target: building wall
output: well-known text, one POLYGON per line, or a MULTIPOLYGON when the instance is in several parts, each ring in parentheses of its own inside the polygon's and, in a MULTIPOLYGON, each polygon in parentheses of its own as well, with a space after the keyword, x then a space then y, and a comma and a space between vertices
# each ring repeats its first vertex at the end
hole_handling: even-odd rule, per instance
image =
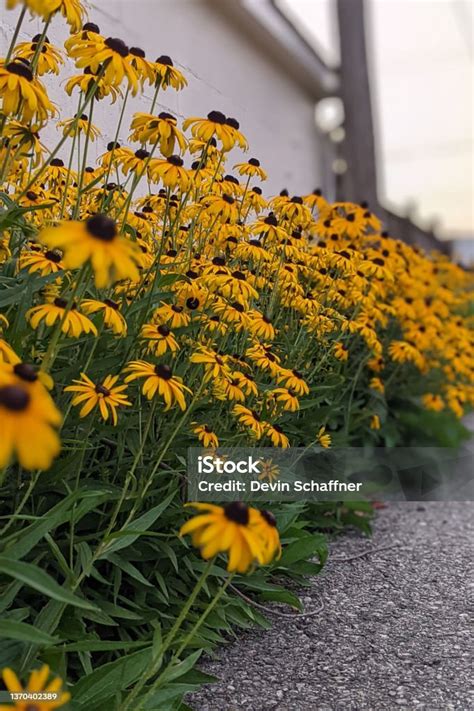
MULTIPOLYGON (((214 108, 238 119, 251 147, 248 157, 258 157, 270 177, 265 189, 270 195, 286 186, 292 193, 309 192, 323 182, 324 145, 317 133, 314 118, 315 99, 285 71, 285 56, 278 62, 222 10, 223 4, 234 0, 97 0, 91 3, 90 20, 98 23, 103 34, 122 38, 129 45, 143 48, 151 60, 162 54, 169 54, 189 79, 189 85, 182 93, 169 89, 159 96, 159 110, 167 110, 180 117, 205 115, 214 108)), ((104 130, 104 141, 92 147, 91 158, 99 154, 107 141, 112 140, 120 106, 110 106, 108 99, 100 103, 94 115, 94 122, 104 130)), ((58 87, 57 79, 47 80, 51 96, 61 109, 62 118, 74 116, 77 106, 77 98, 70 99, 58 87)), ((5 11, 3 2, 0 14, 2 30, 1 44, 4 53, 17 17, 17 11, 5 11)), ((61 44, 67 36, 66 24, 61 17, 55 17, 49 35, 50 40, 61 44)), ((138 110, 146 110, 151 98, 151 89, 146 90, 147 99, 132 99, 129 115, 138 110)), ((25 39, 37 33, 38 20, 29 20, 23 25, 21 39, 25 39)), ((57 132, 49 127, 42 137, 50 145, 55 143, 57 132)), ((123 142, 127 141, 128 129, 126 124, 120 135, 123 142)), ((71 73, 71 66, 62 78, 71 73)))

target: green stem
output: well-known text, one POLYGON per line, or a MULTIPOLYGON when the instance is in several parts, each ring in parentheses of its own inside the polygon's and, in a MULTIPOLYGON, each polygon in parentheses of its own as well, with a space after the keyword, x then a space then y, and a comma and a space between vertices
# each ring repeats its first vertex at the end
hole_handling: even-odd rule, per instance
POLYGON ((62 332, 62 328, 73 305, 76 294, 88 268, 88 263, 84 264, 79 273, 69 298, 63 314, 61 318, 57 323, 55 330, 51 339, 46 353, 42 362, 41 369, 47 372, 50 370, 56 357, 56 349, 62 332))
POLYGON ((156 690, 160 687, 168 672, 179 657, 182 652, 192 640, 200 628, 221 598, 234 577, 235 573, 232 573, 225 582, 211 601, 197 621, 186 636, 170 660, 168 664, 153 684, 138 706, 137 711, 144 707, 142 706, 152 694, 156 690))
POLYGON ((26 5, 24 5, 18 19, 16 27, 7 53, 4 61, 6 65, 9 61, 15 46, 17 40, 19 35, 20 29, 24 19, 27 9, 26 5))
POLYGON ((201 574, 193 590, 165 639, 157 657, 153 658, 144 673, 141 679, 131 691, 117 711, 128 711, 131 709, 137 711, 137 705, 131 706, 131 704, 143 688, 148 680, 156 674, 161 665, 163 657, 166 652, 169 648, 203 586, 210 572, 212 566, 214 562, 214 557, 208 561, 201 574))
POLYGON ((84 181, 85 170, 87 166, 87 156, 91 133, 94 104, 94 95, 91 99, 90 109, 83 155, 83 160, 78 181, 77 196, 76 203, 73 214, 73 219, 76 220, 79 214, 81 199, 81 193, 84 181))

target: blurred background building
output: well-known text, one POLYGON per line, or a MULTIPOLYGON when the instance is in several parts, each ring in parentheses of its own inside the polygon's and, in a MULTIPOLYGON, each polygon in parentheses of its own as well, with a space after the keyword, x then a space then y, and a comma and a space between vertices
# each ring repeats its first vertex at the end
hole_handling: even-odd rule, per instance
MULTIPOLYGON (((251 145, 251 152, 270 173, 265 189, 270 195, 286 187, 293 195, 321 187, 330 198, 345 197, 359 201, 368 200, 371 207, 382 211, 391 234, 430 247, 440 238, 465 262, 473 261, 473 69, 472 36, 474 3, 468 0, 97 0, 90 2, 90 20, 98 23, 105 35, 122 37, 130 46, 141 46, 152 60, 162 54, 169 54, 189 79, 189 87, 183 92, 166 91, 159 96, 159 108, 181 116, 204 115, 214 108, 238 119, 251 145)), ((113 131, 120 109, 102 102, 95 115, 96 123, 113 131)), ((64 97, 53 80, 51 87, 52 98, 61 105, 62 117, 74 115, 77 103, 64 97)), ((2 9, 0 13, 3 46, 8 42, 17 14, 2 9)), ((67 37, 65 23, 58 17, 51 28, 50 39, 60 44, 67 37)), ((36 33, 38 24, 33 20, 23 25, 22 40, 36 33)), ((112 136, 104 133, 103 142, 94 148, 98 156, 112 136)), ((130 114, 141 108, 136 102, 130 108, 130 114)), ((126 142, 128 132, 125 128, 121 139, 126 142)))

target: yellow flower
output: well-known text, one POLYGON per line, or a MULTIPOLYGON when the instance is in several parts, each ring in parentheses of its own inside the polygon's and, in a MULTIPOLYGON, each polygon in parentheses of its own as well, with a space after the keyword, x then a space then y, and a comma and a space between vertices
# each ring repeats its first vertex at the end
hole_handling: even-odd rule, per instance
POLYGON ((133 118, 131 125, 132 133, 130 136, 130 140, 153 145, 158 144, 161 152, 165 157, 172 156, 176 142, 181 152, 185 151, 186 145, 186 140, 183 134, 177 127, 177 121, 175 117, 166 112, 162 112, 157 116, 144 113, 136 113, 133 118))
POLYGON ((385 388, 383 383, 380 378, 376 377, 373 377, 370 381, 369 386, 371 389, 382 394, 384 394, 385 390, 385 388))
POLYGON ((238 124, 235 120, 231 119, 229 125, 229 120, 221 111, 211 111, 206 118, 190 117, 183 122, 183 131, 191 126, 191 132, 194 138, 202 141, 208 143, 214 136, 222 142, 222 151, 229 151, 238 143, 242 149, 247 149, 247 141, 238 130, 238 124), (236 129, 233 124, 237 124, 236 129))
POLYGON ((436 412, 440 412, 444 409, 445 405, 443 398, 439 395, 430 393, 422 396, 422 402, 424 407, 428 410, 436 412))
POLYGON ((392 360, 398 363, 405 363, 410 362, 414 364, 418 369, 422 370, 425 364, 425 359, 417 348, 413 345, 405 341, 392 341, 389 346, 388 351, 392 360))
POLYGON ((370 428, 373 430, 378 430, 381 428, 381 424, 380 419, 378 415, 374 415, 371 417, 370 424, 370 428))
POLYGON ((334 356, 339 360, 343 362, 347 361, 349 357, 349 352, 345 345, 341 342, 335 342, 333 349, 334 356))
POLYGON ((288 437, 284 434, 280 426, 276 424, 271 424, 267 423, 264 427, 265 433, 270 439, 274 447, 288 448, 290 444, 288 437))
POLYGON ((260 473, 257 478, 262 481, 267 480, 271 483, 276 481, 280 475, 280 467, 276 464, 274 464, 272 459, 267 460, 260 460, 260 473))
POLYGON ((50 101, 43 85, 38 79, 34 78, 29 62, 17 59, 5 64, 0 65, 0 83, 1 113, 8 115, 20 115, 23 121, 29 122, 34 119, 40 123, 45 123, 50 115, 54 115, 56 110, 50 101))
POLYGON ((182 191, 186 191, 189 187, 191 183, 191 178, 188 170, 183 167, 183 159, 176 155, 172 155, 165 159, 151 159, 149 172, 152 182, 162 181, 163 185, 172 189, 178 188, 182 191))
MULTIPOLYGON (((47 73, 59 74, 61 65, 64 64, 61 51, 52 45, 46 36, 43 41, 41 51, 37 57, 37 62, 36 66, 38 75, 41 76, 47 73)), ((35 56, 38 47, 38 43, 41 39, 41 35, 38 34, 33 37, 31 42, 23 42, 17 45, 14 50, 14 59, 22 58, 31 62, 35 56)))
POLYGON ((87 334, 91 333, 97 337, 97 330, 93 323, 88 318, 78 311, 76 304, 72 304, 72 306, 67 312, 67 300, 60 298, 55 298, 53 302, 43 304, 33 307, 27 311, 25 316, 33 329, 37 329, 43 321, 45 326, 51 327, 57 322, 62 322, 61 331, 68 336, 77 338, 83 334, 87 334))
POLYGON ((115 386, 119 376, 114 376, 108 375, 101 384, 95 384, 85 373, 81 373, 81 379, 72 381, 76 384, 63 388, 67 392, 74 392, 79 393, 72 398, 72 405, 76 406, 82 404, 82 407, 79 414, 81 418, 86 417, 95 407, 99 407, 101 417, 105 422, 109 417, 109 407, 112 418, 113 426, 117 425, 118 420, 116 411, 117 407, 126 406, 130 406, 132 403, 128 401, 124 393, 127 387, 127 385, 115 386))
POLYGON ((274 397, 276 401, 282 403, 283 409, 287 411, 294 412, 298 411, 300 406, 299 401, 294 391, 290 389, 286 388, 277 388, 269 392, 273 398, 274 397))
POLYGON ((261 168, 259 159, 251 158, 247 162, 243 163, 239 163, 234 166, 238 171, 241 176, 245 175, 251 177, 257 176, 264 182, 267 178, 267 173, 261 168))
POLYGON ((232 502, 223 507, 210 504, 198 503, 189 504, 199 511, 203 512, 187 522, 180 528, 180 535, 191 534, 193 545, 200 549, 201 556, 205 559, 211 559, 220 552, 228 553, 228 560, 227 571, 232 572, 245 573, 256 564, 264 564, 266 556, 267 530, 261 533, 258 526, 260 514, 258 510, 251 508, 241 502, 232 502))
POLYGON ((125 336, 127 333, 127 324, 125 319, 119 310, 119 305, 112 300, 107 298, 101 301, 90 299, 83 300, 81 303, 81 309, 87 314, 91 314, 101 312, 106 326, 110 327, 115 334, 121 336, 125 336))
POLYGON ((19 263, 19 268, 23 269, 27 268, 29 273, 38 273, 42 276, 46 276, 53 273, 63 270, 64 266, 61 261, 62 257, 61 253, 55 250, 49 250, 45 251, 23 251, 20 256, 19 263))
POLYGON ((58 122, 57 126, 63 129, 63 136, 71 136, 81 134, 85 136, 89 135, 89 139, 93 142, 101 135, 100 129, 89 122, 89 117, 85 114, 62 121, 58 122))
POLYGON ((217 449, 219 445, 219 441, 217 435, 213 431, 208 425, 201 425, 196 422, 191 422, 193 434, 196 434, 199 440, 205 448, 209 448, 217 449))
POLYGON ((304 380, 301 374, 296 370, 289 370, 282 368, 279 372, 277 379, 278 383, 284 383, 286 387, 292 390, 297 394, 301 396, 309 394, 309 386, 304 380))
POLYGON ((63 683, 60 677, 56 677, 47 684, 48 679, 50 675, 50 666, 44 665, 40 668, 32 671, 26 687, 23 686, 14 671, 9 668, 2 669, 2 677, 8 692, 18 694, 25 693, 32 694, 42 692, 46 695, 49 693, 54 694, 56 698, 43 700, 36 700, 32 701, 27 699, 14 702, 16 706, 6 705, 0 705, 0 711, 12 711, 13 708, 17 711, 52 711, 67 703, 71 696, 69 692, 65 692, 61 690, 63 683))
POLYGON ((230 369, 225 357, 223 357, 210 348, 203 346, 201 346, 196 352, 191 355, 189 359, 191 363, 196 363, 203 364, 205 369, 205 381, 212 379, 227 379, 230 375, 230 369))
POLYGON ((319 430, 316 436, 316 441, 321 447, 326 448, 330 448, 331 444, 331 435, 326 432, 325 426, 322 426, 319 430))
POLYGON ((166 405, 165 411, 169 410, 176 403, 183 412, 186 408, 184 392, 193 393, 190 389, 184 385, 181 378, 173 375, 171 368, 167 365, 161 364, 154 365, 145 361, 131 361, 124 370, 132 372, 125 379, 126 384, 138 378, 144 378, 145 381, 142 387, 143 394, 150 400, 157 394, 162 397, 166 405))
POLYGON ((141 260, 140 252, 137 245, 124 237, 118 235, 115 222, 104 214, 97 214, 83 222, 75 221, 63 222, 58 226, 44 229, 39 235, 38 239, 52 249, 58 248, 64 251, 63 261, 66 268, 74 270, 90 260, 95 276, 95 283, 98 288, 103 288, 116 281, 124 279, 138 281, 139 275, 137 267, 141 260))
POLYGON ((235 405, 232 410, 232 413, 237 419, 240 424, 250 429, 253 435, 257 440, 261 439, 265 431, 265 423, 262 422, 258 413, 242 405, 235 405))
POLYGON ((85 42, 77 45, 69 50, 70 56, 75 59, 77 68, 88 68, 95 74, 102 68, 104 83, 118 89, 123 81, 126 80, 133 96, 137 94, 140 86, 138 73, 132 64, 132 56, 129 52, 129 47, 120 39, 110 37, 99 42, 95 40, 89 43, 85 42))
POLYGON ((170 86, 176 90, 179 90, 185 87, 188 83, 181 71, 174 67, 172 59, 167 55, 161 55, 154 63, 154 68, 157 74, 157 82, 162 89, 165 90, 170 86))
POLYGON ((146 324, 142 327, 141 336, 148 340, 147 349, 149 352, 153 352, 155 356, 159 357, 163 355, 167 352, 175 353, 179 348, 179 346, 169 327, 164 324, 159 325, 151 324, 146 324))
POLYGON ((61 415, 33 367, 22 363, 10 365, 0 363, 0 468, 6 467, 15 453, 21 466, 27 469, 48 469, 60 450, 60 441, 55 429, 61 422, 61 415))

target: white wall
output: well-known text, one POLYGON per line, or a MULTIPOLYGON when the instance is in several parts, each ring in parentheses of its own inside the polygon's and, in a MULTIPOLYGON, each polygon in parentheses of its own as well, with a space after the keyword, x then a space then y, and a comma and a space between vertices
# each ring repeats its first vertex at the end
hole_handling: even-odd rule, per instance
MULTIPOLYGON (((95 0, 89 14, 89 19, 99 24, 102 34, 121 38, 131 46, 141 46, 151 60, 162 54, 168 54, 187 76, 190 85, 180 93, 170 89, 159 96, 159 110, 167 110, 180 117, 206 114, 214 108, 238 119, 251 147, 247 157, 257 157, 269 172, 269 180, 264 186, 264 193, 273 194, 285 186, 293 193, 309 192, 322 183, 322 147, 314 123, 314 100, 285 73, 284 64, 278 64, 221 11, 223 3, 234 0, 95 0)), ((105 142, 92 148, 91 156, 99 154, 105 143, 113 138, 119 107, 110 105, 107 99, 100 103, 94 116, 95 121, 103 130, 105 142)), ((57 86, 59 81, 47 79, 51 96, 61 109, 62 118, 74 116, 77 98, 70 99, 57 86)), ((2 27, 1 45, 4 52, 18 13, 14 11, 6 12, 3 1, 0 16, 2 27)), ((49 33, 50 40, 62 44, 68 33, 62 17, 56 17, 49 33)), ((23 26, 22 40, 38 32, 38 21, 29 19, 23 26)), ((137 110, 147 110, 145 99, 134 99, 129 114, 137 110)), ((43 137, 51 145, 55 139, 55 131, 48 128, 43 137)), ((123 142, 127 141, 128 131, 126 127, 120 136, 123 142)), ((62 75, 61 80, 71 73, 71 66, 62 75)), ((146 93, 149 101, 151 92, 148 88, 146 93)))

